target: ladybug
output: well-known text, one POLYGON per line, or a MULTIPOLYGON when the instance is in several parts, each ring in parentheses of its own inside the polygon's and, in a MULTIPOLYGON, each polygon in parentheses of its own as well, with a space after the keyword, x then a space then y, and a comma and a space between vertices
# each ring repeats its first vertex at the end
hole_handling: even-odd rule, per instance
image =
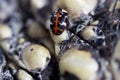
POLYGON ((59 8, 56 12, 53 12, 51 17, 50 20, 51 22, 50 27, 52 31, 53 34, 58 35, 62 34, 66 28, 69 24, 68 16, 67 15, 67 11, 63 9, 59 8))

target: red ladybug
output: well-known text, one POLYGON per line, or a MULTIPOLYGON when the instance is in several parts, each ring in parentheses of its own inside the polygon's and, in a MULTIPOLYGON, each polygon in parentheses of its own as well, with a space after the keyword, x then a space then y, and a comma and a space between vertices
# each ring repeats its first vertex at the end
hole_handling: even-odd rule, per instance
POLYGON ((51 18, 50 22, 51 21, 50 27, 53 33, 53 34, 58 35, 62 34, 66 28, 69 24, 67 13, 67 11, 63 9, 60 8, 56 11, 58 12, 53 12, 51 18))

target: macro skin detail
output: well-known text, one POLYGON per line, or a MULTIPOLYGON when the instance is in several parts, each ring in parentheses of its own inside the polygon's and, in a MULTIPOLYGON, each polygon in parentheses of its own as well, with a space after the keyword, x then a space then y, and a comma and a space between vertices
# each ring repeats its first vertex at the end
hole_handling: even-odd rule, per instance
POLYGON ((120 80, 120 0, 0 0, 0 80, 120 80))
POLYGON ((96 39, 91 40, 95 43, 91 43, 94 45, 94 44, 99 47, 104 46, 105 46, 106 42, 105 41, 105 36, 103 32, 99 27, 95 26, 94 28, 93 26, 93 32, 95 33, 96 37, 96 39))
POLYGON ((79 50, 74 48, 71 48, 66 51, 64 53, 60 59, 59 64, 60 73, 61 73, 63 78, 65 78, 62 80, 98 80, 95 78, 97 78, 96 74, 98 70, 98 64, 93 57, 92 58, 91 52, 83 50, 79 50))
POLYGON ((70 73, 66 71, 63 76, 65 79, 66 80, 80 80, 78 77, 73 74, 70 73))
POLYGON ((64 10, 59 8, 57 11, 52 13, 51 20, 50 19, 51 22, 50 27, 52 31, 53 34, 58 35, 62 34, 68 25, 69 23, 67 13, 68 12, 64 10))
POLYGON ((104 32, 97 26, 87 26, 81 31, 80 35, 77 36, 80 36, 85 40, 92 45, 96 47, 97 45, 97 48, 104 47, 106 43, 105 38, 104 32))
POLYGON ((39 69, 44 70, 48 64, 50 60, 51 57, 48 50, 44 47, 40 45, 34 44, 28 46, 23 50, 22 57, 23 61, 26 66, 28 70, 32 70, 39 69))

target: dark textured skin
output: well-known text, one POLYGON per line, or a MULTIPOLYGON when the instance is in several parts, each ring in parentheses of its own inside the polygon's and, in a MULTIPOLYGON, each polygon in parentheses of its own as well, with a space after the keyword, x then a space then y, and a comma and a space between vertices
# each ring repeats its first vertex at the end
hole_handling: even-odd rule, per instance
POLYGON ((6 60, 4 55, 1 49, 0 50, 0 80, 13 80, 13 76, 11 75, 10 71, 6 65, 6 60))
POLYGON ((2 50, 0 48, 0 68, 6 65, 6 60, 2 50))
POLYGON ((80 79, 75 75, 66 71, 63 76, 64 80, 82 80, 80 79))

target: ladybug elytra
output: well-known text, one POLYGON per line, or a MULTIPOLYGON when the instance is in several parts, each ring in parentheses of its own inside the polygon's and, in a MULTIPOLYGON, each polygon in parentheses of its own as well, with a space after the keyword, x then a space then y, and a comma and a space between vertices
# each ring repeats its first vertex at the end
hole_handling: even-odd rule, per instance
POLYGON ((67 13, 68 12, 63 9, 60 9, 60 7, 57 11, 52 13, 51 20, 50 19, 51 22, 50 27, 53 33, 53 34, 58 35, 62 34, 68 25, 69 23, 67 13))

